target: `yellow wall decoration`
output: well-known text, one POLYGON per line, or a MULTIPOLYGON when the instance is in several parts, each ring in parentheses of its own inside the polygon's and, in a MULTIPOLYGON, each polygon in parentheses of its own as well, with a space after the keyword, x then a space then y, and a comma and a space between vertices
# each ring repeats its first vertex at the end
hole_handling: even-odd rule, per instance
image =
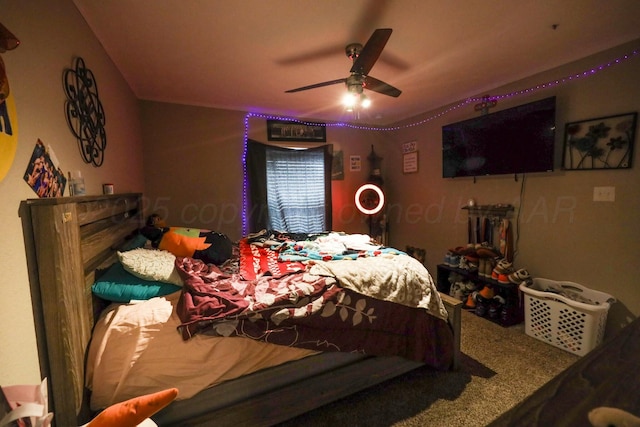
POLYGON ((17 141, 18 129, 17 116, 14 99, 9 89, 9 83, 4 64, 0 57, 0 181, 2 181, 8 172, 13 162, 17 148, 17 141))

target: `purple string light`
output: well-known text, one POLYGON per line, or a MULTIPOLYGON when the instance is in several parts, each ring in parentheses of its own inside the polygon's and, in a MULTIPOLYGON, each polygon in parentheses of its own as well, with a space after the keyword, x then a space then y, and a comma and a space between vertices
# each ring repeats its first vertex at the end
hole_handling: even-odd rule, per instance
MULTIPOLYGON (((636 49, 633 51, 613 60, 582 72, 570 75, 530 87, 509 93, 491 96, 489 98, 479 97, 468 98, 437 113, 429 117, 416 122, 400 126, 382 127, 364 126, 341 122, 322 124, 327 127, 346 127, 359 130, 374 131, 393 131, 422 125, 445 115, 467 105, 483 101, 491 101, 511 98, 517 96, 530 94, 540 90, 552 88, 563 84, 570 83, 576 80, 592 76, 613 66, 618 65, 638 55, 640 51, 636 49)), ((285 120, 307 125, 319 125, 315 122, 309 122, 295 118, 248 112, 245 117, 244 147, 242 160, 243 164, 243 203, 242 224, 244 236, 248 233, 248 177, 246 165, 247 150, 249 127, 249 118, 254 117, 271 120, 285 120)))

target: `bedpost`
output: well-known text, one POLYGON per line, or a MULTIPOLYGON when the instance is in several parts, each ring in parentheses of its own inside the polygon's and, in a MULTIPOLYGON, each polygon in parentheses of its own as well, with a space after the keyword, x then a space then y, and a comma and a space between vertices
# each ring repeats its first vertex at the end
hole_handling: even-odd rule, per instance
POLYGON ((458 370, 460 366, 461 350, 460 351, 461 341, 461 313, 462 303, 461 301, 446 294, 440 292, 440 296, 444 304, 449 316, 449 323, 452 327, 454 338, 454 355, 453 359, 452 370, 458 370))

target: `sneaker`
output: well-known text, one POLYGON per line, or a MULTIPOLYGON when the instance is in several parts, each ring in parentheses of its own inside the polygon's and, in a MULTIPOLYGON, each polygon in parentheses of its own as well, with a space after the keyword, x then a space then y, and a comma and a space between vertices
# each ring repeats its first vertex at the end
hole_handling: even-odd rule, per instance
POLYGON ((452 286, 451 296, 463 302, 466 294, 465 291, 465 283, 463 282, 457 282, 452 286))
POLYGON ((475 309, 476 307, 476 298, 477 292, 474 292, 469 294, 463 308, 468 309, 475 309))
POLYGON ((478 265, 478 275, 482 277, 486 277, 486 259, 482 258, 479 258, 478 265))
POLYGON ((460 259, 461 259, 459 255, 455 254, 450 254, 449 261, 450 263, 448 264, 450 267, 459 268, 460 259))
POLYGON ((456 267, 457 265, 458 260, 456 259, 454 254, 448 251, 444 258, 444 264, 451 267, 456 267))
POLYGON ((509 274, 499 274, 498 277, 497 281, 502 284, 511 284, 509 277, 509 274))
POLYGON ((465 257, 461 256, 459 259, 459 263, 457 267, 460 269, 465 270, 469 270, 469 266, 468 262, 465 257))
POLYGON ((474 262, 467 260, 467 267, 468 271, 473 272, 478 272, 479 266, 477 262, 474 262))
POLYGON ((462 246, 458 246, 458 247, 448 249, 451 254, 458 255, 463 255, 467 248, 462 246))
POLYGON ((465 285, 461 288, 466 292, 469 293, 473 292, 477 290, 477 286, 471 281, 467 281, 463 284, 465 285))
POLYGON ((503 326, 510 326, 515 324, 521 321, 519 313, 519 307, 511 301, 507 301, 502 307, 499 320, 503 326))
POLYGON ((492 258, 482 258, 482 256, 479 260, 479 275, 486 278, 492 278, 492 271, 495 266, 495 260, 492 258))
POLYGON ((476 264, 478 264, 479 258, 475 251, 475 250, 471 251, 470 251, 464 255, 468 262, 476 264))
POLYGON ((500 295, 495 295, 490 302, 489 307, 488 314, 489 318, 497 320, 501 314, 502 308, 506 300, 500 295))
POLYGON ((512 263, 505 259, 501 259, 492 271, 491 277, 495 280, 499 280, 499 275, 507 275, 506 279, 508 284, 508 275, 513 272, 513 268, 512 263))
POLYGON ((489 286, 484 286, 482 290, 479 293, 480 296, 487 300, 491 300, 495 295, 494 290, 489 286))
POLYGON ((500 252, 496 249, 492 247, 483 244, 481 247, 476 249, 476 252, 479 257, 484 258, 496 258, 501 256, 500 252))
POLYGON ((456 283, 452 283, 450 287, 449 294, 451 297, 455 297, 455 296, 458 291, 460 287, 459 282, 454 282, 456 283))
POLYGON ((527 280, 531 277, 527 270, 525 269, 520 269, 518 270, 513 272, 508 275, 508 282, 511 283, 518 284, 518 285, 527 280))

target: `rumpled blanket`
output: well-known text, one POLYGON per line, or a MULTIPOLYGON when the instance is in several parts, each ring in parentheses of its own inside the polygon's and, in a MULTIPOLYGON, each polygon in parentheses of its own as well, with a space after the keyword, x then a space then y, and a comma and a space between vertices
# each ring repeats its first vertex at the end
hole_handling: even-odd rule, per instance
POLYGON ((399 356, 422 362, 439 369, 447 369, 452 361, 453 349, 453 336, 447 322, 439 317, 429 314, 427 310, 381 300, 338 286, 334 277, 312 274, 308 272, 294 273, 278 277, 266 274, 247 281, 239 274, 224 274, 217 266, 186 257, 176 259, 176 266, 185 283, 176 310, 181 321, 179 329, 185 341, 197 334, 203 334, 228 337, 240 336, 277 344, 326 351, 359 352, 372 355, 399 356))
POLYGON ((410 307, 423 308, 436 317, 446 320, 448 316, 431 276, 424 266, 414 258, 406 255, 380 255, 382 256, 358 258, 354 260, 332 261, 328 262, 320 261, 313 261, 309 270, 310 274, 337 278, 339 285, 344 288, 378 299, 402 304, 410 307))

